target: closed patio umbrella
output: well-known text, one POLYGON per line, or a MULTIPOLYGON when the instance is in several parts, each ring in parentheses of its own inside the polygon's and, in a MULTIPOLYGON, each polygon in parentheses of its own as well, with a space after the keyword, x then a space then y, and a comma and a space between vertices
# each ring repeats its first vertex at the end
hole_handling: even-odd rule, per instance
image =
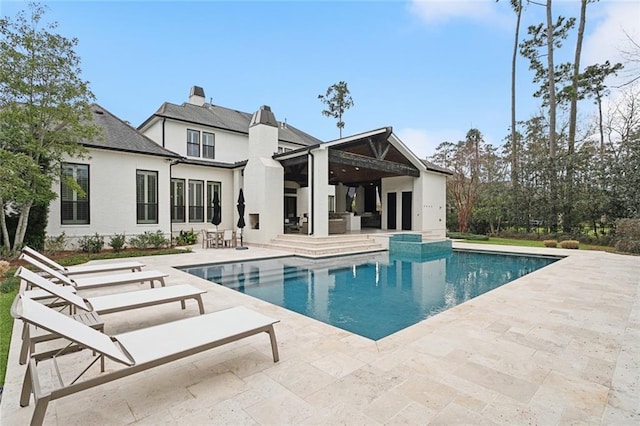
POLYGON ((218 192, 214 192, 213 199, 213 211, 212 224, 216 226, 216 231, 218 228, 218 226, 221 222, 221 209, 219 197, 218 192))
POLYGON ((237 203, 237 208, 239 216, 238 223, 237 221, 237 226, 240 230, 240 239, 241 243, 240 247, 235 248, 238 249, 247 249, 247 247, 243 246, 243 229, 246 225, 244 218, 245 206, 245 202, 242 187, 239 192, 239 195, 237 203))

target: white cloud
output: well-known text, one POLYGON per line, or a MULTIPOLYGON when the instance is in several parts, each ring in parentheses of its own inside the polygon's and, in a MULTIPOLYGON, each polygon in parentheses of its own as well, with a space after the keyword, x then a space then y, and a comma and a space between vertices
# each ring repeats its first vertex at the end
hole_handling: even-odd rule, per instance
POLYGON ((601 4, 603 5, 602 17, 594 31, 585 39, 583 56, 585 65, 597 63, 604 63, 607 59, 613 63, 620 62, 624 62, 622 55, 621 50, 629 49, 629 42, 625 33, 634 39, 637 43, 640 42, 640 2, 634 1, 612 1, 601 4))
POLYGON ((405 128, 400 130, 396 133, 399 138, 414 154, 423 159, 434 154, 437 146, 444 141, 456 142, 464 138, 466 132, 451 130, 443 130, 428 132, 423 129, 405 128))
POLYGON ((427 23, 433 24, 444 23, 450 20, 463 19, 467 19, 490 23, 502 18, 496 5, 495 0, 412 0, 408 7, 409 11, 427 23))

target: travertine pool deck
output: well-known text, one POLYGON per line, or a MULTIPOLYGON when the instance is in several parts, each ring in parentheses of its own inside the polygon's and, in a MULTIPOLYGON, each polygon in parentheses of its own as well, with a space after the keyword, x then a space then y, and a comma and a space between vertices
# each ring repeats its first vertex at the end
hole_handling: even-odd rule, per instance
MULTIPOLYGON (((453 247, 569 256, 551 265, 377 342, 361 337, 175 270, 171 267, 284 254, 254 246, 242 252, 231 249, 196 249, 192 254, 140 258, 148 267, 171 273, 167 284, 190 283, 207 290, 204 301, 207 313, 241 304, 281 320, 276 326, 281 362, 273 364, 267 335, 255 336, 52 402, 47 411, 45 425, 121 425, 216 424, 251 425, 308 424, 416 424, 529 425, 584 424, 623 425, 640 424, 640 257, 585 251, 492 246, 455 243, 453 247)), ((15 324, 5 387, 0 405, 0 425, 27 425, 34 405, 20 409, 18 400, 25 367, 18 364, 21 325, 15 324)), ((193 302, 183 311, 172 304, 103 316, 109 335, 199 313, 193 302)), ((89 351, 63 357, 67 367, 79 368, 75 361, 90 356, 89 351)), ((87 293, 93 295, 124 290, 114 288, 87 293)), ((132 284, 127 290, 147 287, 132 284)), ((117 365, 107 362, 107 369, 117 365)))

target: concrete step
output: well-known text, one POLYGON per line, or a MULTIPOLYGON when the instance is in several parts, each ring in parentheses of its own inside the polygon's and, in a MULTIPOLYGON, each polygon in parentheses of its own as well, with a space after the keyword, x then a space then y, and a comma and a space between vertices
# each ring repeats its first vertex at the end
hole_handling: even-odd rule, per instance
POLYGON ((266 247, 308 256, 327 256, 348 253, 379 251, 384 249, 381 245, 367 235, 353 234, 338 235, 325 237, 318 237, 286 234, 280 235, 264 246, 266 247))
POLYGON ((337 246, 344 245, 362 245, 375 244, 375 240, 367 238, 341 238, 337 239, 325 238, 314 238, 308 237, 304 239, 296 238, 286 238, 278 237, 270 242, 273 244, 289 245, 293 247, 316 247, 316 248, 337 246))
POLYGON ((379 251, 384 249, 380 244, 352 245, 339 245, 316 247, 293 246, 288 244, 282 244, 273 242, 265 246, 265 247, 308 256, 318 256, 318 257, 335 255, 349 253, 361 253, 379 251))

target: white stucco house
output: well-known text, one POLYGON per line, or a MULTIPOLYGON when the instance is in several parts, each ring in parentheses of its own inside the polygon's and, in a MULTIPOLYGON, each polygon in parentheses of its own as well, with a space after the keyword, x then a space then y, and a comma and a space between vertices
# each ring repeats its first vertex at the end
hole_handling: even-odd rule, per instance
POLYGON ((420 231, 438 237, 445 236, 445 203, 446 179, 450 172, 420 159, 408 149, 389 126, 331 141, 324 142, 284 122, 279 122, 268 106, 263 106, 252 114, 206 103, 203 88, 193 86, 188 101, 180 105, 167 102, 135 129, 97 105, 93 106, 95 123, 104 129, 104 137, 99 141, 84 142, 91 155, 85 159, 70 159, 64 166, 65 173, 74 177, 88 194, 82 199, 58 182, 56 190, 61 196, 51 204, 47 234, 53 236, 64 233, 72 239, 97 233, 106 236, 116 233, 124 233, 129 236, 156 230, 174 236, 182 230, 199 230, 211 227, 213 196, 218 192, 222 213, 221 229, 234 229, 238 220, 236 203, 241 187, 246 201, 244 239, 249 244, 266 244, 281 233, 294 232, 318 237, 367 229, 420 231))

